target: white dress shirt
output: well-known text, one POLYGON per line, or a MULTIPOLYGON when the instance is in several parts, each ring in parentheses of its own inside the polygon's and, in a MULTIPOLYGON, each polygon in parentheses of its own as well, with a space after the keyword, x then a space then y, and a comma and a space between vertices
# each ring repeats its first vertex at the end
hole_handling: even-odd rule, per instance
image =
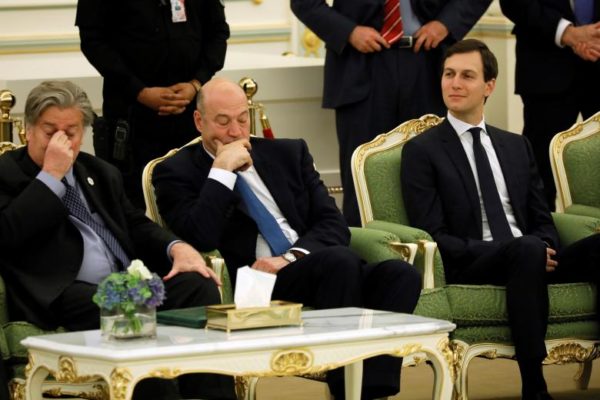
MULTIPOLYGON (((499 193, 501 203, 505 213, 512 233, 514 237, 519 237, 523 235, 518 227, 516 221, 502 170, 494 148, 485 126, 485 120, 483 119, 476 127, 480 128, 482 133, 480 137, 481 143, 486 153, 494 176, 494 180, 499 193)), ((493 240, 483 202, 473 149, 473 140, 472 135, 469 129, 475 127, 456 118, 449 112, 447 116, 448 121, 457 133, 467 157, 473 173, 478 193, 482 219, 482 234, 483 240, 489 241, 493 240)))

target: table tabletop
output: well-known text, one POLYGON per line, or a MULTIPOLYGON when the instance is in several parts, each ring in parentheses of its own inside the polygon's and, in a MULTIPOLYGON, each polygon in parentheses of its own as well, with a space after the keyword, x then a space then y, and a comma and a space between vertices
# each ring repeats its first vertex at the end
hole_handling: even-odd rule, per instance
POLYGON ((242 350, 259 350, 273 348, 307 346, 318 344, 339 343, 361 340, 372 340, 396 336, 410 336, 453 331, 455 325, 447 321, 413 315, 358 308, 332 309, 306 311, 302 313, 303 326, 280 327, 264 329, 256 329, 227 332, 209 329, 196 329, 174 326, 158 325, 156 339, 105 341, 98 330, 71 332, 29 337, 21 341, 25 347, 61 353, 65 355, 87 356, 106 361, 124 361, 134 359, 156 358, 190 354, 204 354, 236 352, 242 350))

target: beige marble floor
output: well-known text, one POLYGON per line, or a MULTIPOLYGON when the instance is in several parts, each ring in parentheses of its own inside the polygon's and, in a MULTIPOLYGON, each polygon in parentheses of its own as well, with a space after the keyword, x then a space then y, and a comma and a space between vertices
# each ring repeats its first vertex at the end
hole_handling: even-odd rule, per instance
MULTIPOLYGON (((470 369, 469 378, 470 387, 469 392, 469 400, 520 400, 520 381, 516 362, 505 360, 497 360, 475 359, 470 369)), ((259 382, 257 390, 257 400, 329 400, 329 394, 325 384, 298 378, 265 378, 259 382)), ((555 400, 600 400, 600 359, 595 361, 590 384, 590 388, 586 391, 575 390, 573 379, 578 367, 574 365, 554 366, 548 366, 544 368, 544 374, 549 385, 549 389, 555 400)), ((426 365, 403 369, 402 378, 402 392, 392 400, 420 400, 431 399, 433 376, 431 368, 426 365)))

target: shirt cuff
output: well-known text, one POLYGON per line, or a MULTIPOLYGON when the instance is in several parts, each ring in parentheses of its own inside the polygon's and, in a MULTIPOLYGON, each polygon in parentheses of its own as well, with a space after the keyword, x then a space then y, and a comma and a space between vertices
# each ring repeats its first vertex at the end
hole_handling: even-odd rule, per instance
POLYGON ((302 253, 306 255, 310 254, 311 253, 307 250, 302 248, 297 247, 293 247, 288 250, 293 251, 297 251, 302 253))
POLYGON ((558 24, 556 31, 555 38, 555 43, 558 47, 563 48, 565 47, 561 40, 564 33, 564 32, 568 26, 573 25, 573 23, 563 18, 562 17, 558 24))
POLYGON ((167 256, 168 258, 172 263, 173 259, 170 253, 173 246, 174 245, 178 243, 184 243, 184 241, 180 240, 175 240, 171 242, 170 242, 167 248, 167 256))
POLYGON ((209 173, 208 178, 215 180, 219 182, 231 190, 233 190, 236 182, 237 176, 235 173, 222 169, 212 167, 209 173))
POLYGON ((41 171, 37 174, 36 178, 47 186, 54 194, 60 198, 64 196, 66 192, 66 188, 64 184, 59 180, 54 177, 45 171, 41 171))

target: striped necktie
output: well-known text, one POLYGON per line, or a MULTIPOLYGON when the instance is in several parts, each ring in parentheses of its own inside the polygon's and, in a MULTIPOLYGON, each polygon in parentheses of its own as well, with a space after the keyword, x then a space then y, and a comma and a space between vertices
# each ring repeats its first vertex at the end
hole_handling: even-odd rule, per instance
POLYGON ((66 193, 62 200, 70 214, 78 219, 91 228, 105 243, 108 248, 121 264, 121 267, 128 267, 130 260, 116 238, 108 228, 102 224, 98 223, 93 217, 80 197, 78 191, 72 186, 68 182, 64 177, 62 181, 66 188, 66 193))
POLYGON ((380 32, 383 38, 390 44, 394 43, 403 36, 403 25, 400 10, 400 0, 385 0, 384 7, 384 21, 383 26, 380 32))

